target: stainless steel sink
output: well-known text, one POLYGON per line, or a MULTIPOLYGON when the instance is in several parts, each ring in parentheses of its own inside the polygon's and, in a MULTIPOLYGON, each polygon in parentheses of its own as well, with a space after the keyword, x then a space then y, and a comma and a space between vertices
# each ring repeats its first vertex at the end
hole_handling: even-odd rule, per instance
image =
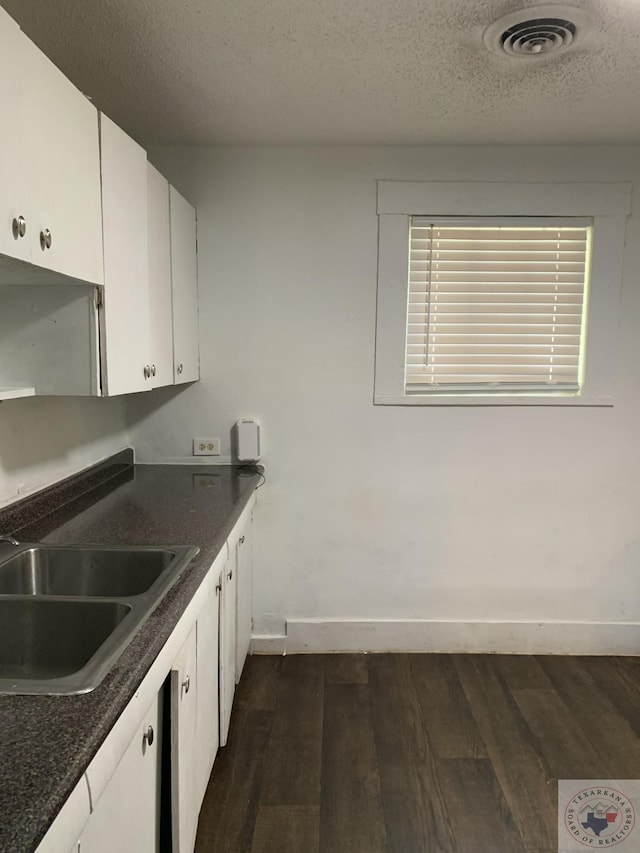
POLYGON ((70 675, 82 669, 131 612, 131 605, 112 601, 73 601, 53 599, 32 599, 27 600, 11 599, 0 601, 0 670, 4 679, 54 679, 70 675))
POLYGON ((54 546, 30 544, 1 548, 0 553, 0 693, 65 694, 89 692, 100 683, 139 629, 198 551, 195 547, 139 548, 111 548, 96 546, 54 546))
POLYGON ((161 575, 176 556, 175 551, 160 549, 133 550, 112 548, 62 548, 38 546, 25 549, 0 564, 0 594, 52 596, 126 597, 145 593, 161 575))

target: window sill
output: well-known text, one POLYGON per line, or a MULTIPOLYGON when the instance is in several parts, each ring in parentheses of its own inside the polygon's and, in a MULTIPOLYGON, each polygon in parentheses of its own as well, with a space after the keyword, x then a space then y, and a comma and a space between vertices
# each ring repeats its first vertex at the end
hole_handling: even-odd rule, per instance
POLYGON ((529 394, 524 395, 508 394, 480 394, 468 395, 439 393, 431 395, 390 396, 384 395, 374 395, 374 405, 398 406, 533 406, 592 407, 613 407, 614 403, 613 397, 609 396, 595 397, 597 396, 529 394))

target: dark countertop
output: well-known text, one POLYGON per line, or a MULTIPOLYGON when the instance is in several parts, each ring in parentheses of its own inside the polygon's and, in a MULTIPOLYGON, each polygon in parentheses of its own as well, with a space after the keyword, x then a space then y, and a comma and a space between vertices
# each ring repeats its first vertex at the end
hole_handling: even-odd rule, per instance
POLYGON ((124 451, 111 466, 102 465, 0 511, 0 533, 12 532, 21 542, 36 542, 119 545, 199 545, 200 552, 144 624, 101 684, 91 693, 72 696, 0 696, 0 851, 34 851, 165 643, 220 550, 259 482, 259 474, 232 466, 174 465, 131 466, 131 451, 124 451))

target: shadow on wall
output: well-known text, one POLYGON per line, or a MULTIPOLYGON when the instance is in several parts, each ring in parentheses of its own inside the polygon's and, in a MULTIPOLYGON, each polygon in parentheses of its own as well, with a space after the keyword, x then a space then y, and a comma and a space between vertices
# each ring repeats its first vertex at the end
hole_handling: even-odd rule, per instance
POLYGON ((145 421, 160 409, 169 404, 178 396, 192 387, 196 383, 186 383, 186 384, 166 386, 144 392, 128 395, 127 400, 127 417, 129 426, 133 427, 145 421))
POLYGON ((201 381, 175 386, 169 386, 127 396, 127 419, 131 444, 134 448, 137 459, 146 462, 170 459, 192 458, 192 436, 212 434, 206 429, 212 418, 211 403, 203 393, 201 381))
POLYGON ((125 446, 127 442, 125 401, 119 398, 108 399, 69 397, 32 397, 0 403, 0 499, 28 492, 55 479, 77 471, 125 446))

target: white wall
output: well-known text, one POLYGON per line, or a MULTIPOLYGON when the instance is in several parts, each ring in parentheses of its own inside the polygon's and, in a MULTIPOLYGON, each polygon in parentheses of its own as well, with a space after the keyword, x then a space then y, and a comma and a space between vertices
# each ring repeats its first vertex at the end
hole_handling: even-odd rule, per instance
MULTIPOLYGON (((529 148, 159 149, 152 158, 198 208, 200 273, 202 382, 183 391, 158 391, 130 398, 130 424, 138 459, 150 461, 190 455, 192 436, 221 436, 228 454, 230 427, 239 416, 258 416, 263 425, 268 483, 259 494, 254 608, 256 633, 277 634, 286 618, 299 646, 319 646, 317 626, 296 620, 410 620, 634 623, 640 621, 640 221, 629 221, 625 262, 620 362, 616 406, 609 409, 519 408, 390 408, 372 406, 377 254, 376 179, 423 180, 634 181, 640 187, 640 150, 636 148, 529 148)), ((330 626, 324 647, 367 647, 368 641, 330 626)), ((578 650, 579 641, 565 649, 554 633, 520 650, 578 650)), ((519 641, 508 633, 480 646, 520 649, 519 641)), ((415 640, 405 642, 391 631, 388 647, 413 646, 415 640)), ((431 644, 456 648, 446 639, 431 644)))
POLYGON ((126 403, 124 399, 90 399, 66 397, 52 398, 35 397, 6 401, 0 404, 0 506, 8 504, 85 468, 128 446, 126 427, 126 403))

